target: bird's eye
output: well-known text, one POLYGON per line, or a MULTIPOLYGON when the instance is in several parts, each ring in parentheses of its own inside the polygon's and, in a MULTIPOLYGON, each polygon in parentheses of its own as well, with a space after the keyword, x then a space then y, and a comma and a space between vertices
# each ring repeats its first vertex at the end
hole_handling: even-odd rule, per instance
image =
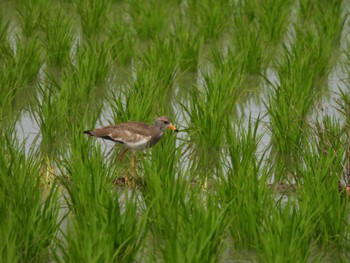
POLYGON ((165 126, 166 125, 167 125, 171 124, 167 121, 164 121, 165 126))

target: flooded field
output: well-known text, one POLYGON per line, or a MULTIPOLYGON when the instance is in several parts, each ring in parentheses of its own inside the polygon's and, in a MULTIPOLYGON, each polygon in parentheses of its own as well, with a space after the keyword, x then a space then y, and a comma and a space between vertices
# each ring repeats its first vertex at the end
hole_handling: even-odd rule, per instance
POLYGON ((0 262, 341 262, 348 262, 350 254, 349 202, 350 190, 350 59, 349 0, 318 1, 314 0, 227 0, 182 1, 178 0, 77 0, 73 1, 43 0, 8 0, 0 2, 0 238, 0 262), (136 153, 134 167, 131 152, 126 152, 122 163, 118 157, 125 149, 111 141, 88 137, 82 132, 100 127, 133 121, 152 124, 158 116, 169 116, 179 132, 165 131, 162 139, 153 147, 136 153))

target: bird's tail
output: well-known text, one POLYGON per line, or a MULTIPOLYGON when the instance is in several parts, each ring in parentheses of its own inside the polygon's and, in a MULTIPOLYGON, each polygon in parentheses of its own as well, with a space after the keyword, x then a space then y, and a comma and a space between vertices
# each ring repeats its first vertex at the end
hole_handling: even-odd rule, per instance
POLYGON ((91 130, 88 130, 84 131, 84 135, 85 134, 92 136, 93 136, 92 131, 91 130))

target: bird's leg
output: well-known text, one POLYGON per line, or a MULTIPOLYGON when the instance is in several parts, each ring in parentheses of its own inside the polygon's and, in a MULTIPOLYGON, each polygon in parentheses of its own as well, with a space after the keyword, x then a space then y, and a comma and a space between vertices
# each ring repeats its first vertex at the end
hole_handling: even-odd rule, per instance
POLYGON ((345 192, 348 197, 350 196, 350 187, 348 186, 345 187, 345 192))
POLYGON ((124 178, 125 181, 124 182, 124 187, 127 185, 129 185, 129 179, 127 175, 125 173, 124 178))
MULTIPOLYGON (((122 163, 124 154, 125 154, 128 149, 129 148, 125 148, 122 153, 118 156, 118 158, 120 162, 121 163, 122 163)), ((125 179, 124 183, 125 187, 127 185, 129 185, 129 179, 127 175, 126 171, 124 171, 124 181, 125 179)))
POLYGON ((120 162, 121 163, 122 163, 124 154, 125 154, 128 149, 129 148, 125 148, 121 154, 120 154, 118 158, 120 162))
POLYGON ((131 174, 133 182, 132 181, 132 186, 135 186, 135 157, 136 156, 132 155, 131 166, 131 174))

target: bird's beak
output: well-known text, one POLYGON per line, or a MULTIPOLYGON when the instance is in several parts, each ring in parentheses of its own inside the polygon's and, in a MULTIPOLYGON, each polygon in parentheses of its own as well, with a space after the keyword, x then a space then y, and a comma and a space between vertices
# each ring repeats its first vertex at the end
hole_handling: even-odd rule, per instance
POLYGON ((171 124, 169 124, 168 127, 168 129, 172 130, 176 132, 178 132, 177 128, 173 125, 171 124))

